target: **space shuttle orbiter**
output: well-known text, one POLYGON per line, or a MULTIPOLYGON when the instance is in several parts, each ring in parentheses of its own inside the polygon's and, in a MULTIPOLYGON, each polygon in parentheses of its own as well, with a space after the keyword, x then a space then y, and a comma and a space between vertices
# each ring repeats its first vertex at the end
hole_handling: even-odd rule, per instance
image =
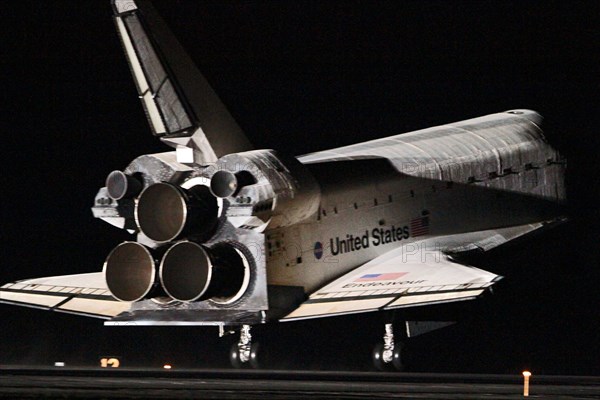
MULTIPOLYGON (((476 249, 485 251, 529 233, 564 220, 566 160, 546 142, 541 128, 542 118, 532 110, 513 110, 330 150, 295 157, 270 149, 254 149, 230 114, 147 0, 113 0, 114 20, 153 134, 174 150, 139 156, 121 170, 110 172, 92 207, 94 216, 131 233, 131 239, 115 247, 98 273, 30 279, 6 284, 0 288, 0 302, 102 318, 107 325, 208 325, 240 329, 241 337, 230 353, 234 364, 256 361, 257 353, 251 342, 250 326, 274 321, 289 321, 475 299, 501 278, 495 274, 458 262, 453 256, 476 249)), ((394 347, 392 327, 387 325, 384 340, 373 352, 377 364, 400 363, 399 346, 394 347)))

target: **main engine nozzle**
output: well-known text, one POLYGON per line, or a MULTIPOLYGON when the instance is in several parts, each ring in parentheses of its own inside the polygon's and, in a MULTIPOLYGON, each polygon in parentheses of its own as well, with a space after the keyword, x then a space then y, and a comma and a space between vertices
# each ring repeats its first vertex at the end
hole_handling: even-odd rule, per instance
POLYGON ((205 247, 193 242, 185 241, 174 245, 166 252, 160 266, 160 280, 165 291, 174 299, 187 302, 210 299, 222 304, 232 303, 241 297, 247 289, 250 279, 250 270, 248 261, 242 252, 228 244, 220 244, 210 248, 205 247))
POLYGON ((217 200, 206 186, 198 185, 188 189, 168 183, 157 183, 147 187, 140 195, 135 210, 135 216, 138 227, 142 233, 155 242, 162 243, 171 241, 188 234, 193 234, 205 239, 215 229, 218 218, 218 207, 217 200))
POLYGON ((137 301, 149 295, 152 290, 155 286, 156 278, 156 270, 154 258, 148 249, 142 245, 136 242, 123 242, 111 251, 105 261, 103 268, 104 277, 108 288, 112 295, 118 300, 126 302, 137 301))

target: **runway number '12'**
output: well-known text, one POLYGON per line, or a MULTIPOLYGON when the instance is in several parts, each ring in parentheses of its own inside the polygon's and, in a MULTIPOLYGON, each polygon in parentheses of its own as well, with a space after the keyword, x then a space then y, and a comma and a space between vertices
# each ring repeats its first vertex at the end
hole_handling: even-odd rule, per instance
POLYGON ((107 367, 117 368, 120 366, 120 362, 118 358, 110 357, 112 358, 102 358, 100 361, 100 366, 103 368, 109 368, 107 367))

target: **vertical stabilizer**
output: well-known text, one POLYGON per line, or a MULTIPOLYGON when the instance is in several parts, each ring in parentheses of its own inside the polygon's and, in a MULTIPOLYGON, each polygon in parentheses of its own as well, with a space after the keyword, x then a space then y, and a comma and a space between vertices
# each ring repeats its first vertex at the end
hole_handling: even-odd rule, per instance
POLYGON ((231 115, 149 1, 145 0, 112 0, 116 25, 147 117, 154 135, 178 150, 178 158, 180 162, 207 164, 213 162, 222 155, 242 151, 251 150, 252 146, 231 115))

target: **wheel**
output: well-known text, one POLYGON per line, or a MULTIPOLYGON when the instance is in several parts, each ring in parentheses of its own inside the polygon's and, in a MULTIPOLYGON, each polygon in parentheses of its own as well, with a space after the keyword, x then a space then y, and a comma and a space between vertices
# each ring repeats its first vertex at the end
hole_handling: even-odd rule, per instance
POLYGON ((386 364, 383 360, 383 350, 384 346, 383 343, 378 343, 374 348, 372 353, 372 357, 373 365, 377 371, 386 371, 388 368, 388 364, 386 364))
POLYGON ((239 344, 235 343, 231 346, 230 353, 230 360, 232 367, 236 368, 237 369, 242 368, 244 364, 241 362, 240 357, 238 345, 239 344))
POLYGON ((402 353, 404 348, 404 344, 401 342, 397 342, 399 343, 395 343, 393 355, 392 363, 394 367, 397 371, 403 371, 406 369, 406 365, 403 362, 402 357, 402 353))
POLYGON ((259 360, 260 362, 259 353, 259 343, 253 343, 251 346, 249 363, 253 369, 260 369, 260 365, 259 360))

